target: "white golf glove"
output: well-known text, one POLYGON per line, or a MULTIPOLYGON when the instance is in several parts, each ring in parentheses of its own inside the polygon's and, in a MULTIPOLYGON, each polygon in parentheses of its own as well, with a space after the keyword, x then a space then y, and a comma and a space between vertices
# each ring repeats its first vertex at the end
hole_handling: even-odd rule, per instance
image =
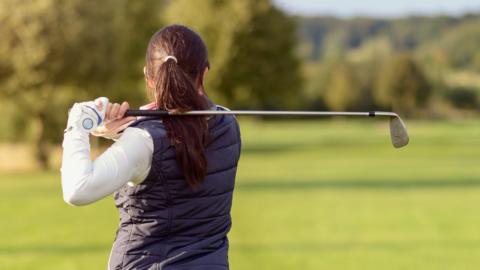
POLYGON ((93 101, 83 102, 74 104, 69 113, 67 125, 65 132, 72 130, 77 130, 89 133, 93 131, 102 124, 105 118, 105 115, 109 101, 107 97, 101 97, 93 101), (97 108, 97 104, 101 104, 97 108))

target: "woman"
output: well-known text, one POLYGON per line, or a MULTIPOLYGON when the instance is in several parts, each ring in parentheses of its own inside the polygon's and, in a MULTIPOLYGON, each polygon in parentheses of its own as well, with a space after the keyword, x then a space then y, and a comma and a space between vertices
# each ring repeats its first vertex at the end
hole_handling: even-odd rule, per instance
MULTIPOLYGON (((167 117, 163 119, 143 119, 123 118, 129 104, 109 104, 97 99, 96 103, 91 102, 75 104, 70 113, 63 144, 62 183, 65 201, 73 205, 83 205, 92 203, 112 193, 120 215, 120 222, 109 260, 109 269, 176 269, 213 270, 228 269, 228 242, 227 235, 231 226, 230 212, 237 165, 240 154, 240 132, 235 118, 231 116, 202 117, 198 116, 167 117), (88 131, 83 120, 91 107, 99 117, 99 122, 107 123, 92 131, 95 135, 116 138, 116 142, 94 161, 90 160, 88 131)), ((153 35, 148 45, 144 70, 147 88, 153 101, 148 107, 163 110, 226 110, 213 104, 207 97, 203 84, 209 65, 206 46, 198 34, 184 26, 174 25, 162 29, 153 35)))

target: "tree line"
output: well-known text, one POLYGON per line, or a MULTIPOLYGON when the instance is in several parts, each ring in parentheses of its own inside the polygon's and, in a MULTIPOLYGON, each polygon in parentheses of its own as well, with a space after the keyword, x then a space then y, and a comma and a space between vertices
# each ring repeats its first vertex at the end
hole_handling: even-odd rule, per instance
POLYGON ((410 117, 452 117, 477 113, 479 108, 480 78, 477 74, 480 70, 480 15, 468 14, 460 17, 441 16, 433 17, 415 16, 397 19, 386 19, 364 18, 342 19, 327 17, 319 17, 297 18, 299 33, 299 46, 302 57, 306 83, 305 92, 313 108, 340 109, 391 109, 410 117))

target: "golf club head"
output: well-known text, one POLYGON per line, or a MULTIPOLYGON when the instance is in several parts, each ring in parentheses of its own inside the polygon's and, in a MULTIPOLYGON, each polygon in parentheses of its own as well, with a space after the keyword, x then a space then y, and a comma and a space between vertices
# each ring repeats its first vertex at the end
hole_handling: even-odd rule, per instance
POLYGON ((409 142, 409 138, 406 126, 405 125, 399 116, 392 116, 390 119, 390 131, 391 139, 392 143, 395 148, 400 148, 406 146, 409 142))

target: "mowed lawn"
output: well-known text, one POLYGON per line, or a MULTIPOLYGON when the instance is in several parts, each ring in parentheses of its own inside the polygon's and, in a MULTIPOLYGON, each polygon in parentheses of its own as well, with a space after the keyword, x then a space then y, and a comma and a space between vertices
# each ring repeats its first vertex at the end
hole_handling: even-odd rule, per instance
MULTIPOLYGON (((230 253, 231 269, 343 269, 478 269, 480 265, 480 122, 470 121, 448 122, 408 122, 411 138, 410 146, 396 150, 390 145, 387 123, 382 121, 363 121, 342 119, 338 121, 304 121, 242 122, 243 150, 238 173, 233 212, 233 226, 230 236, 230 253)), ((91 206, 76 208, 67 205, 62 201, 59 172, 4 173, 0 175, 0 270, 33 269, 60 270, 105 269, 118 220, 111 196, 91 206)))

